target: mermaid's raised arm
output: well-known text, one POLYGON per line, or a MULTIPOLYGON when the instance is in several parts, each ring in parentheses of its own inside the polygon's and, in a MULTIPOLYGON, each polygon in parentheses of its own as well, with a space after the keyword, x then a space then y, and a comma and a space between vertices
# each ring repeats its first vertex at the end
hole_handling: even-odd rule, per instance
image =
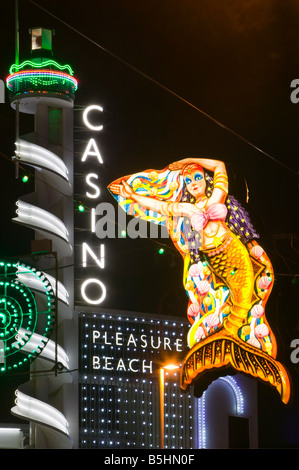
POLYGON ((120 184, 113 183, 108 187, 114 194, 118 194, 126 198, 132 199, 138 203, 146 208, 167 216, 185 216, 190 217, 193 213, 191 204, 187 203, 164 201, 150 197, 151 196, 144 196, 134 192, 133 188, 123 179, 120 184))
POLYGON ((202 158, 187 158, 174 162, 169 165, 169 169, 173 171, 178 170, 182 170, 189 165, 195 164, 201 166, 204 171, 204 169, 214 173, 214 187, 213 192, 211 197, 217 201, 224 202, 227 196, 228 192, 228 178, 225 163, 221 161, 217 160, 202 158))

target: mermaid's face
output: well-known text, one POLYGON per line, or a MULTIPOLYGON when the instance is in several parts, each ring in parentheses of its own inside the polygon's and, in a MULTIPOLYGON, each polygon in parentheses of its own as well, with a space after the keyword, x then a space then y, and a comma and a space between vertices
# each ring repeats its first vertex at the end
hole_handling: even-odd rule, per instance
POLYGON ((188 192, 197 199, 205 195, 206 183, 203 172, 197 170, 189 174, 185 174, 184 179, 188 192))

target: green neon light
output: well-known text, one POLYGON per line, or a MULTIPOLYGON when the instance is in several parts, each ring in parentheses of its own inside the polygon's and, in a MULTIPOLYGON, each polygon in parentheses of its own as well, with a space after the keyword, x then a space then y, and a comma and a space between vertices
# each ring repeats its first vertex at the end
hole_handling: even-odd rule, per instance
POLYGON ((45 276, 34 268, 17 263, 0 262, 0 373, 7 373, 24 366, 28 364, 37 357, 45 346, 53 329, 55 318, 55 296, 53 290, 45 276), (37 297, 32 290, 19 280, 20 274, 25 274, 28 276, 34 276, 43 293, 37 297))
POLYGON ((70 75, 73 75, 74 73, 73 69, 68 64, 62 65, 61 65, 57 62, 53 60, 49 59, 40 63, 36 63, 32 61, 28 60, 25 61, 18 65, 19 64, 13 64, 10 68, 9 73, 11 74, 15 72, 19 71, 25 67, 28 66, 35 68, 47 67, 52 65, 60 70, 64 70, 67 69, 70 75))
POLYGON ((53 93, 55 94, 73 96, 78 87, 78 82, 74 77, 64 72, 46 69, 36 69, 34 70, 25 70, 17 72, 8 76, 6 80, 6 84, 10 93, 14 94, 45 93, 53 93))
POLYGON ((12 89, 14 83, 25 83, 29 82, 36 86, 55 86, 58 84, 68 83, 76 89, 77 89, 77 80, 73 77, 62 72, 55 71, 51 70, 35 70, 37 71, 29 70, 25 70, 27 71, 17 72, 7 77, 7 84, 8 88, 12 89))

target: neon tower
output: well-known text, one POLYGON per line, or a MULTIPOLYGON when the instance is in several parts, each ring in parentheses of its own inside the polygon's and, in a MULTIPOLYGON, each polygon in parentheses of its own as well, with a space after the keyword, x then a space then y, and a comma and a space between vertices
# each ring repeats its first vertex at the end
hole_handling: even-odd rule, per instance
MULTIPOLYGON (((31 39, 31 57, 23 62, 12 65, 7 81, 11 106, 16 110, 16 146, 15 150, 16 176, 19 166, 29 168, 35 179, 35 191, 18 200, 16 215, 13 221, 35 231, 31 249, 34 254, 34 264, 37 273, 45 276, 55 293, 56 309, 56 321, 54 335, 37 359, 31 365, 31 381, 18 389, 17 405, 12 410, 13 414, 29 421, 31 433, 31 445, 36 448, 66 448, 76 446, 77 432, 77 400, 76 381, 69 370, 77 368, 76 359, 77 338, 73 315, 74 308, 73 267, 73 107, 77 83, 70 65, 59 64, 53 57, 52 46, 53 30, 41 28, 30 29, 31 39), (23 113, 34 115, 34 130, 24 136, 18 136, 19 118, 23 113), (44 370, 46 374, 39 374, 44 370)), ((26 276, 24 283, 35 289, 33 276, 26 276)))

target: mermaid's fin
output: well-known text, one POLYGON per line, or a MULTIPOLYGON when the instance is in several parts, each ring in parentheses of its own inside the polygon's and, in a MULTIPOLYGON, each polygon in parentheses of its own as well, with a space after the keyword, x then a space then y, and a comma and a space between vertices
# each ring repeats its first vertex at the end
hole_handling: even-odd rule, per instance
POLYGON ((220 331, 200 342, 193 347, 185 358, 181 373, 181 388, 185 390, 192 384, 199 380, 201 375, 209 370, 225 368, 229 365, 238 372, 244 373, 264 381, 275 387, 280 395, 283 402, 288 403, 290 396, 290 384, 288 374, 281 364, 266 353, 256 348, 245 343, 241 339, 226 336, 224 332, 220 331))

